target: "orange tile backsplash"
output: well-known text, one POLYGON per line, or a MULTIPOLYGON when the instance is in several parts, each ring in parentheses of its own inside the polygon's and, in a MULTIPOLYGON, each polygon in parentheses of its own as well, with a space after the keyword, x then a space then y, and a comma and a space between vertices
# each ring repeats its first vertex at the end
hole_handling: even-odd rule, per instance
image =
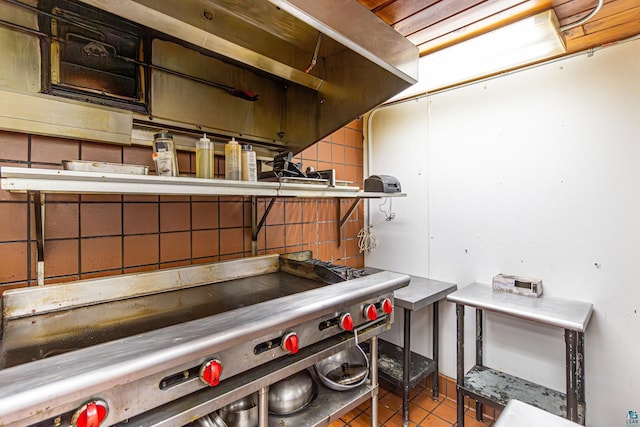
MULTIPOLYGON (((251 200, 247 197, 147 196, 47 194, 46 200, 45 243, 45 284, 89 278, 251 256, 251 200)), ((258 237, 258 254, 279 253, 297 250, 312 250, 315 257, 357 267, 363 267, 364 257, 357 249, 357 233, 364 224, 361 206, 354 211, 343 228, 341 246, 337 239, 337 199, 277 199, 258 237)), ((62 160, 78 159, 147 165, 154 174, 150 147, 122 146, 0 131, 0 166, 60 169, 62 160)), ((6 289, 35 285, 36 246, 33 208, 25 195, 0 190, 0 294, 6 289)), ((306 167, 336 169, 337 179, 350 181, 362 186, 362 120, 356 120, 305 150, 295 158, 306 167)), ((178 152, 180 174, 193 175, 195 156, 192 152, 178 152)), ((216 157, 216 177, 224 177, 224 158, 216 157)), ((259 219, 268 205, 269 199, 259 199, 259 219)), ((343 215, 351 202, 343 203, 340 208, 343 215)))
POLYGON ((159 255, 159 238, 157 234, 149 234, 143 235, 124 236, 124 263, 125 267, 145 265, 157 264, 159 255))
POLYGON ((28 135, 24 134, 9 132, 0 132, 0 158, 6 160, 26 161, 28 154, 28 150, 29 146, 28 141, 28 135))
POLYGON ((122 235, 122 215, 121 213, 122 207, 121 203, 81 203, 80 208, 81 226, 80 228, 82 237, 90 237, 118 235, 122 235))
POLYGON ((27 213, 25 203, 2 203, 0 206, 0 235, 4 241, 24 241, 27 237, 27 213))
POLYGON ((41 163, 61 165, 62 160, 76 160, 80 158, 80 142, 72 140, 57 138, 33 135, 30 139, 31 158, 26 160, 36 163, 41 163))
POLYGON ((81 265, 80 269, 82 273, 89 273, 98 272, 106 270, 115 270, 122 267, 122 235, 115 237, 102 237, 81 239, 81 265))
POLYGON ((193 258, 205 258, 214 257, 219 254, 218 242, 219 238, 219 230, 198 230, 192 232, 192 254, 193 258))
POLYGON ((160 206, 160 232, 185 231, 191 229, 191 203, 162 203, 160 206))
MULTIPOLYGON (((220 246, 220 255, 228 255, 232 254, 236 257, 242 257, 242 254, 245 250, 243 228, 220 229, 220 238, 219 242, 220 246)), ((246 249, 250 251, 250 248, 246 249)))
POLYGON ((244 217, 243 219, 244 211, 243 203, 222 201, 220 204, 219 218, 219 222, 220 228, 242 227, 245 222, 244 217))
POLYGON ((47 276, 52 277, 77 276, 79 263, 79 241, 76 239, 63 239, 46 241, 46 252, 47 256, 46 271, 47 276))
MULTIPOLYGON (((268 225, 279 225, 284 224, 285 218, 284 214, 285 204, 284 200, 276 200, 272 207, 270 212, 266 219, 265 224, 268 225)), ((258 211, 258 215, 262 216, 268 204, 269 203, 259 203, 258 211)))
MULTIPOLYGON (((79 203, 47 203, 46 208, 45 235, 46 239, 78 238, 79 232, 79 203)), ((31 238, 33 239, 35 235, 35 230, 31 229, 31 238)), ((34 224, 33 217, 30 223, 34 224)), ((22 205, 26 207, 27 204, 22 205)))
POLYGON ((302 224, 303 228, 302 235, 303 243, 310 244, 317 242, 319 240, 318 233, 319 227, 317 223, 313 222, 314 223, 306 223, 302 224))
POLYGON ((81 147, 81 160, 106 162, 117 163, 121 163, 122 161, 123 153, 121 147, 114 145, 109 145, 97 143, 84 142, 81 147))
POLYGON ((285 225, 267 225, 264 230, 266 237, 266 249, 284 249, 285 245, 285 225))
POLYGON ((291 200, 285 200, 285 206, 284 223, 293 224, 301 224, 303 221, 303 203, 296 199, 291 200))
POLYGON ((212 202, 195 202, 191 204, 192 220, 191 226, 193 230, 209 229, 219 228, 219 214, 218 212, 219 204, 212 202))
POLYGON ((0 282, 6 283, 17 282, 22 282, 28 279, 28 259, 29 255, 27 249, 27 242, 17 242, 15 243, 5 243, 0 245, 0 258, 2 261, 2 268, 0 268, 0 282))
POLYGON ((124 203, 123 210, 123 226, 124 234, 135 234, 158 233, 159 227, 159 203, 124 203))
POLYGON ((285 226, 285 243, 284 241, 285 246, 294 246, 301 245, 302 243, 303 224, 297 223, 293 223, 285 226))

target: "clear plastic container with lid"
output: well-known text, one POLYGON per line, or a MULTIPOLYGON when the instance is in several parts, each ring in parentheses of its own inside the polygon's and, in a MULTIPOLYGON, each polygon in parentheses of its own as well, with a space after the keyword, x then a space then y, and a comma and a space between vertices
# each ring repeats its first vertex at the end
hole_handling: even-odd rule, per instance
POLYGON ((225 179, 232 180, 241 180, 242 176, 241 171, 241 147, 234 138, 225 145, 225 179))
POLYGON ((177 157, 175 146, 173 139, 173 135, 167 131, 164 130, 154 135, 153 148, 153 152, 152 156, 156 166, 156 171, 157 175, 166 176, 179 176, 177 157))
POLYGON ((242 181, 257 181, 257 168, 256 153, 252 149, 252 145, 242 145, 242 165, 241 169, 242 173, 242 181))
POLYGON ((210 139, 208 139, 205 132, 203 137, 199 139, 196 144, 196 177, 199 178, 214 179, 214 146, 210 139))

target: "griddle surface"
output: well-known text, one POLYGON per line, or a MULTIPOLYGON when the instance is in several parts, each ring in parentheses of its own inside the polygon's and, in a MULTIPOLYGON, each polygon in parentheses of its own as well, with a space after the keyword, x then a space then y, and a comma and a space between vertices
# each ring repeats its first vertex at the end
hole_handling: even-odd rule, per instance
POLYGON ((277 272, 240 279, 203 285, 191 288, 66 310, 12 321, 5 332, 1 346, 0 368, 13 366, 61 353, 173 325, 214 315, 247 306, 325 286, 323 283, 282 272, 277 272))

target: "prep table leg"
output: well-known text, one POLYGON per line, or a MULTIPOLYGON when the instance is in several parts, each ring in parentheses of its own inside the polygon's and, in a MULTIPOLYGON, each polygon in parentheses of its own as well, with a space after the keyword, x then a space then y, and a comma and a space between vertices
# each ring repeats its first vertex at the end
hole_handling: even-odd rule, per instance
POLYGON ((379 390, 378 381, 378 339, 375 334, 370 341, 370 350, 371 376, 372 392, 373 394, 371 398, 371 427, 378 427, 378 394, 379 390))
POLYGON ((433 374, 432 387, 432 395, 434 400, 437 400, 439 396, 439 329, 439 302, 437 301, 432 304, 433 310, 433 320, 432 335, 433 343, 432 350, 432 356, 435 366, 435 370, 433 374))
POLYGON ((577 332, 577 340, 576 371, 576 383, 577 405, 578 424, 585 425, 586 421, 586 411, 585 388, 585 377, 584 379, 585 371, 584 348, 584 333, 580 332, 577 332))
POLYGON ((37 270, 37 286, 44 286, 44 279, 45 275, 44 270, 45 267, 44 262, 44 244, 45 238, 44 234, 45 230, 45 194, 36 190, 33 194, 34 213, 36 232, 36 244, 37 252, 36 250, 37 270))
POLYGON ((567 398, 567 418, 572 421, 578 422, 577 403, 577 380, 576 376, 577 372, 577 332, 571 330, 565 329, 566 359, 566 376, 567 398))
POLYGON ((457 427, 464 427, 464 394, 462 388, 464 384, 464 305, 460 304, 456 304, 457 328, 457 427))
MULTIPOLYGON (((481 366, 483 365, 483 311, 480 309, 476 309, 476 365, 481 366)), ((479 422, 483 420, 483 405, 478 401, 476 401, 476 418, 479 422)))
POLYGON ((405 427, 409 426, 409 399, 410 383, 411 345, 410 341, 411 317, 411 310, 404 308, 404 331, 403 354, 403 401, 402 405, 403 425, 405 427))

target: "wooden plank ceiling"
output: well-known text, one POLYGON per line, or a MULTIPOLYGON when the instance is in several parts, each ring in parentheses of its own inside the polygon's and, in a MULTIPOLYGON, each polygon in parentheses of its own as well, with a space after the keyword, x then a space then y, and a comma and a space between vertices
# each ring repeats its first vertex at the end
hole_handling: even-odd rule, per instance
MULTIPOLYGON (((427 54, 551 8, 555 10, 561 26, 575 22, 589 13, 597 5, 597 0, 394 0, 357 0, 362 4, 420 48, 420 55, 427 54)), ((564 32, 567 48, 567 54, 616 42, 640 33, 640 0, 606 0, 602 8, 594 17, 584 24, 564 32)))

